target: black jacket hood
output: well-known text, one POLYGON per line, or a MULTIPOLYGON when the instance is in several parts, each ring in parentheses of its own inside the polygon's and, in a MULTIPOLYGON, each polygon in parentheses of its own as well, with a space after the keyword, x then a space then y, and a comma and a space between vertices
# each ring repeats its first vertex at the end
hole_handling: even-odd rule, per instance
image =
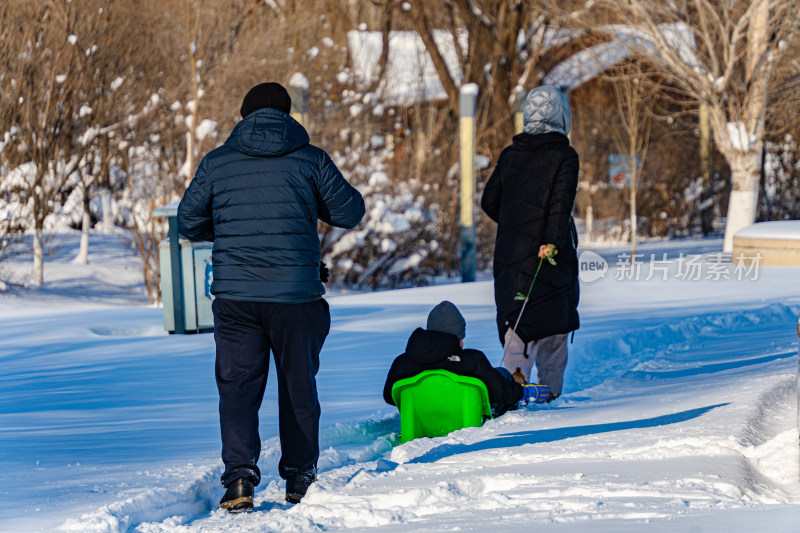
POLYGON ((567 136, 558 132, 549 132, 545 133, 523 133, 515 135, 512 140, 512 145, 514 149, 525 150, 535 150, 546 147, 550 147, 554 145, 564 145, 569 146, 570 142, 567 136))
POLYGON ((405 353, 409 358, 418 363, 424 365, 429 365, 445 359, 454 354, 458 353, 462 350, 458 338, 452 334, 435 331, 426 330, 421 328, 417 328, 410 337, 407 344, 405 353))
POLYGON ((263 108, 250 114, 238 123, 225 143, 226 146, 238 152, 253 156, 279 156, 293 152, 309 144, 309 137, 304 127, 289 115, 278 110, 270 108, 263 108))

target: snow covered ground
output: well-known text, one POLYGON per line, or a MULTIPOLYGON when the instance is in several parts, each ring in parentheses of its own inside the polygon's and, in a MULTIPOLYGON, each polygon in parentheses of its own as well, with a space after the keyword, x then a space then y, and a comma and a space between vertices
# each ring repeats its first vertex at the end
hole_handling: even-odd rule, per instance
MULTIPOLYGON (((611 265, 605 277, 582 284, 581 327, 571 344, 565 395, 549 405, 524 408, 475 428, 399 445, 399 416, 380 397, 386 372, 414 327, 423 325, 429 309, 444 298, 458 304, 468 321, 466 345, 483 350, 499 364, 491 281, 372 293, 330 295, 333 328, 323 350, 319 386, 323 412, 321 476, 302 503, 292 508, 283 502, 283 484, 277 476, 276 387, 270 380, 261 413, 263 484, 256 489, 256 513, 231 517, 215 508, 221 495, 217 403, 213 374, 214 343, 211 335, 168 336, 162 330, 161 309, 147 305, 135 255, 123 235, 93 235, 88 266, 70 263, 77 251, 77 234, 60 234, 52 241, 42 289, 24 290, 12 286, 0 298, 0 532, 52 531, 170 533, 241 531, 534 531, 797 531, 800 523, 800 470, 797 437, 797 313, 800 308, 800 268, 763 268, 740 279, 713 275, 721 240, 645 242, 638 250, 645 254, 638 281, 619 274, 618 257, 624 248, 595 250, 611 265), (701 281, 687 280, 682 254, 704 254, 701 281)), ((0 267, 20 282, 30 267, 27 262, 6 261, 0 267)))

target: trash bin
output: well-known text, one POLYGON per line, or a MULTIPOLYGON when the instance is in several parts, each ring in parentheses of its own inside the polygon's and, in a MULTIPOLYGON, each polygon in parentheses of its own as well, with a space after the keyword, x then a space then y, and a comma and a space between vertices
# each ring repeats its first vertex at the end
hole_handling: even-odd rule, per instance
POLYGON ((178 202, 158 208, 154 212, 154 216, 169 217, 169 238, 159 244, 159 257, 164 324, 165 330, 171 333, 193 333, 213 331, 213 314, 211 308, 213 297, 209 289, 213 280, 213 270, 211 266, 212 242, 193 242, 179 236, 177 228, 177 212, 178 202))

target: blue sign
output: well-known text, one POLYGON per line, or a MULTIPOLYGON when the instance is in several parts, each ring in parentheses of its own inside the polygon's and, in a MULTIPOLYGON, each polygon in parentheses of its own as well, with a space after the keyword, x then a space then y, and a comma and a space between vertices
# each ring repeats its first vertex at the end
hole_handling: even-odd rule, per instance
MULTIPOLYGON (((631 157, 627 154, 608 154, 609 171, 608 174, 610 187, 617 189, 622 189, 631 184, 631 157)), ((641 158, 637 153, 636 158, 636 163, 637 171, 641 169, 641 158)))
POLYGON ((205 277, 205 295, 213 301, 214 297, 211 292, 211 287, 214 279, 213 274, 213 268, 212 263, 210 258, 206 260, 205 277))

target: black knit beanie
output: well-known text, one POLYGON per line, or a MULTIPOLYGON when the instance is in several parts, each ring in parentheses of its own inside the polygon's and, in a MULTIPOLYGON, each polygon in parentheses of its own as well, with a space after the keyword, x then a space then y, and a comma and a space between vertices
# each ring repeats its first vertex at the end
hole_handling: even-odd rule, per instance
POLYGON ((259 84, 251 88, 244 98, 240 111, 243 118, 255 111, 264 108, 272 108, 288 114, 291 109, 291 99, 285 88, 278 83, 274 82, 268 82, 259 84))

